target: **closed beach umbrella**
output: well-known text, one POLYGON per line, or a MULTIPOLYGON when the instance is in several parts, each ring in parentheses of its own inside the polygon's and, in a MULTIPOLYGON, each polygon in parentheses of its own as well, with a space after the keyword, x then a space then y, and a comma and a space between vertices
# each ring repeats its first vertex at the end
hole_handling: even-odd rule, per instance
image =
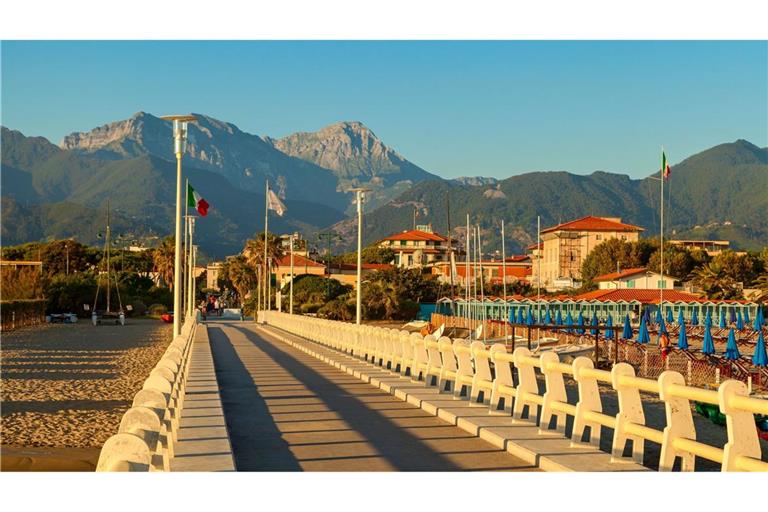
POLYGON ((729 308, 730 323, 732 324, 736 322, 737 318, 736 317, 735 309, 733 308, 729 308))
POLYGON ((672 323, 674 322, 673 311, 672 313, 672 308, 667 308, 666 319, 667 323, 671 324, 672 323))
POLYGON ((519 309, 518 307, 518 312, 517 323, 519 324, 523 324, 525 323, 525 319, 523 309, 525 308, 521 307, 519 309))
POLYGON ((744 309, 744 322, 747 326, 748 325, 752 322, 751 321, 748 309, 744 309))
POLYGON ((684 324, 681 324, 678 337, 678 348, 682 350, 687 350, 689 347, 686 330, 684 324))
POLYGON ((558 309, 555 321, 556 325, 563 325, 563 320, 561 312, 562 311, 558 309))
POLYGON ((579 328, 577 329, 577 333, 581 335, 585 334, 584 324, 585 326, 584 318, 582 313, 580 310, 578 318, 578 324, 579 328))
MULTIPOLYGON (((595 327, 599 325, 599 321, 597 317, 596 312, 593 312, 593 316, 591 322, 591 326, 595 327)), ((593 336, 598 334, 598 330, 596 329, 591 329, 590 332, 593 336)))
POLYGON ((510 307, 509 318, 509 322, 511 323, 515 323, 516 319, 516 309, 517 308, 513 307, 511 309, 510 307))
POLYGON ((545 317, 544 322, 544 323, 548 325, 552 324, 552 322, 551 313, 549 308, 547 308, 545 317))
POLYGON ((740 358, 740 354, 738 348, 735 337, 734 329, 732 327, 729 331, 728 339, 725 352, 725 358, 731 360, 736 360, 740 358))
POLYGON ((565 323, 566 327, 567 327, 566 332, 571 333, 573 333, 573 326, 574 324, 572 316, 570 311, 569 311, 566 317, 565 323))
POLYGON ((712 324, 712 319, 711 310, 707 310, 706 316, 705 319, 705 325, 707 325, 708 324, 711 328, 712 324))
POLYGON ((720 313, 719 327, 722 329, 726 328, 727 325, 725 311, 726 310, 722 309, 721 308, 720 313))
POLYGON ((743 316, 741 310, 739 310, 737 315, 736 326, 738 330, 744 330, 745 326, 743 316))
POLYGON ((698 326, 699 324, 699 322, 698 309, 694 309, 691 321, 691 325, 694 326, 698 326))
POLYGON ((645 344, 650 342, 650 338, 645 319, 644 317, 641 321, 638 337, 638 342, 645 344))
POLYGON ((647 322, 645 323, 650 323, 651 318, 650 317, 650 310, 647 308, 646 308, 643 313, 643 319, 647 322))
POLYGON ((633 330, 632 330, 629 316, 628 313, 625 317, 623 328, 622 337, 623 339, 630 340, 633 338, 633 330))
POLYGON ((701 352, 707 355, 715 353, 715 349, 714 344, 711 333, 711 326, 709 322, 705 322, 705 327, 703 343, 701 352))
POLYGON ((685 324, 685 321, 683 312, 682 307, 679 311, 678 318, 678 325, 682 328, 684 328, 685 324))
POLYGON ((661 312, 661 308, 660 307, 657 309, 655 323, 659 324, 663 323, 663 317, 661 312))
POLYGON ((755 317, 753 328, 756 331, 760 331, 762 326, 763 321, 762 320, 762 311, 761 307, 758 306, 755 317))
POLYGON ((668 332, 664 321, 662 318, 661 321, 659 323, 659 334, 666 333, 668 332))
POLYGON ((528 313, 526 319, 526 325, 531 326, 535 324, 534 317, 532 312, 532 308, 528 308, 528 313))
MULTIPOLYGON (((614 339, 614 330, 612 329, 607 329, 605 332, 605 337, 608 339, 614 339)), ((606 322, 606 327, 610 327, 609 328, 613 327, 612 315, 609 315, 606 322)))
POLYGON ((761 367, 768 366, 768 354, 766 354, 766 349, 764 337, 762 331, 758 334, 758 339, 756 344, 755 351, 752 358, 752 363, 756 366, 761 367))

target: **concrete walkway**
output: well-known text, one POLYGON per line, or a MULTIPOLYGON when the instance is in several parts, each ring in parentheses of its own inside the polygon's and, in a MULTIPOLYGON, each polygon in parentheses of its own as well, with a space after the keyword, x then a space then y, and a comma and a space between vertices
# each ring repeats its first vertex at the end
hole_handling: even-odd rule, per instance
POLYGON ((208 328, 225 417, 237 469, 243 471, 371 471, 537 470, 533 466, 473 435, 325 363, 261 331, 257 333, 251 322, 209 321, 208 328))

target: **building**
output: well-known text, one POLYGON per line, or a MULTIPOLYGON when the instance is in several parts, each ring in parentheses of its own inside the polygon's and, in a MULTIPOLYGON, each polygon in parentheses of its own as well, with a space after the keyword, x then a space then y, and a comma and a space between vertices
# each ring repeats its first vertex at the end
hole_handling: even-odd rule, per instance
MULTIPOLYGON (((342 263, 332 265, 330 277, 339 281, 346 285, 350 285, 354 288, 356 287, 357 265, 355 264, 346 264, 342 263)), ((367 275, 379 271, 393 268, 393 265, 389 264, 367 263, 362 263, 361 268, 361 279, 365 280, 367 275)))
MULTIPOLYGON (((450 256, 451 248, 446 237, 432 231, 431 225, 423 225, 411 230, 395 234, 385 238, 378 243, 379 247, 391 249, 395 253, 394 264, 399 267, 413 268, 420 267, 443 261, 448 263, 450 256)), ((457 241, 452 239, 451 246, 456 254, 457 241)))
POLYGON ((292 234, 284 234, 279 236, 279 243, 285 254, 289 254, 291 247, 290 241, 292 237, 294 241, 294 255, 308 256, 308 245, 307 240, 302 238, 300 233, 296 232, 292 234))
MULTIPOLYGON (((481 266, 479 263, 476 268, 479 276, 480 268, 482 268, 482 273, 485 283, 494 284, 502 284, 502 275, 505 271, 507 285, 520 281, 530 282, 531 276, 531 266, 529 258, 516 256, 511 258, 507 258, 506 269, 500 260, 495 260, 483 261, 481 266)), ((443 283, 450 284, 451 280, 451 266, 449 262, 439 262, 432 265, 432 274, 437 276, 438 280, 443 283)), ((463 286, 466 284, 466 266, 465 262, 456 262, 456 273, 454 281, 454 285, 463 286)), ((475 267, 474 263, 470 263, 469 275, 471 280, 475 267)))
POLYGON ((598 276, 594 280, 598 285, 600 290, 619 289, 661 289, 670 290, 674 288, 674 277, 666 275, 662 278, 660 273, 650 271, 644 268, 632 268, 598 276))
POLYGON ((218 279, 220 270, 222 262, 213 262, 209 263, 206 267, 206 288, 213 289, 218 289, 218 279))
MULTIPOLYGON (((296 276, 307 274, 322 276, 326 275, 326 269, 325 265, 298 254, 294 251, 293 262, 293 274, 296 276)), ((291 266, 291 257, 288 252, 277 262, 277 266, 273 267, 272 271, 276 276, 277 282, 284 284, 290 282, 291 266)))
MULTIPOLYGON (((541 245, 536 249, 541 257, 540 265, 541 271, 541 286, 551 291, 580 286, 582 264, 591 250, 603 241, 616 238, 630 242, 637 241, 643 228, 623 223, 620 218, 588 216, 545 229, 541 231, 541 245)), ((534 267, 538 267, 539 262, 534 260, 534 267)))
POLYGON ((694 250, 703 250, 710 256, 714 256, 730 248, 730 242, 726 240, 669 240, 668 243, 674 245, 694 250))

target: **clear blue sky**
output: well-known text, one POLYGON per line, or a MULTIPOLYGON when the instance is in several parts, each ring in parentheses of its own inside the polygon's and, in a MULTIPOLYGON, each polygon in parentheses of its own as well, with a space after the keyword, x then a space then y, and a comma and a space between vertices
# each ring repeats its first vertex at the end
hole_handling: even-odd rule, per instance
POLYGON ((196 112, 234 123, 246 132, 280 137, 295 131, 312 131, 339 120, 361 120, 389 145, 419 166, 446 177, 473 175, 504 177, 532 170, 565 170, 581 173, 603 170, 643 177, 658 168, 659 148, 663 143, 673 164, 711 145, 743 138, 763 147, 768 146, 768 42, 744 42, 268 42, 53 42, 2 42, 2 124, 30 135, 43 135, 57 144, 66 133, 88 130, 142 110, 155 114, 196 112))

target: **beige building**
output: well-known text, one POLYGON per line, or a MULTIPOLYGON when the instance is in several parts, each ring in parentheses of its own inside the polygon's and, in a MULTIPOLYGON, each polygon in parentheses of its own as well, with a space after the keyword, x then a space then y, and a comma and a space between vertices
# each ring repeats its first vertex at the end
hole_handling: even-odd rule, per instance
POLYGON ((726 240, 668 240, 669 244, 678 246, 693 250, 703 250, 710 256, 714 256, 730 248, 730 242, 726 240))
POLYGON ((206 288, 213 289, 218 289, 218 281, 219 273, 222 263, 223 262, 212 262, 207 265, 206 270, 206 288))
MULTIPOLYGON (((556 290, 580 286, 582 264, 591 250, 603 241, 616 238, 630 242, 637 241, 643 229, 637 226, 622 223, 620 218, 587 216, 583 218, 557 225, 541 231, 542 245, 536 249, 540 256, 541 286, 549 290, 556 290)), ((538 271, 539 261, 532 257, 534 274, 538 271)), ((536 283, 538 277, 536 273, 532 278, 532 282, 536 283)))
POLYGON ((660 273, 649 271, 645 268, 631 268, 616 272, 597 276, 594 280, 598 285, 600 290, 617 289, 663 289, 668 290, 674 288, 674 278, 667 275, 662 278, 660 273))
MULTIPOLYGON (((443 261, 449 261, 450 248, 446 237, 433 232, 430 226, 417 226, 418 229, 406 231, 387 237, 379 242, 379 247, 391 249, 395 253, 394 266, 410 268, 420 267, 443 261)), ((456 252, 457 241, 452 240, 451 244, 456 252)))

